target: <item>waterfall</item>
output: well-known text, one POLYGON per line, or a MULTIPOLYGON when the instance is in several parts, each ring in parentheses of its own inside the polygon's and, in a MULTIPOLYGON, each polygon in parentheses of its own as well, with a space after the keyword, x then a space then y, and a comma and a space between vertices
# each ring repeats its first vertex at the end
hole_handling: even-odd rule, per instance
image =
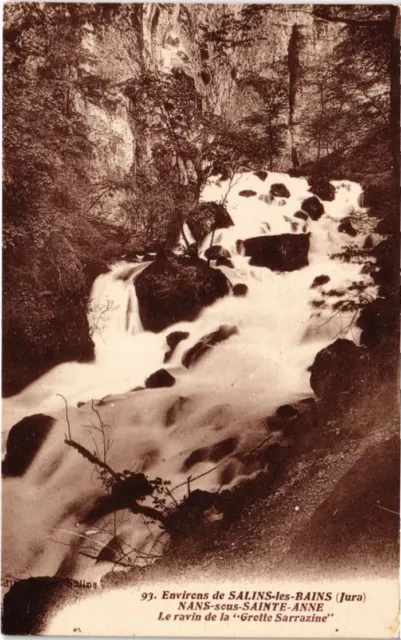
MULTIPOLYGON (((4 515, 6 530, 4 543, 13 538, 13 551, 8 551, 6 561, 15 574, 51 575, 68 561, 70 575, 97 578, 107 570, 104 565, 65 550, 78 548, 76 535, 102 546, 109 538, 95 529, 87 531, 84 514, 100 491, 88 462, 65 446, 66 418, 62 395, 68 404, 70 426, 76 439, 92 450, 96 433, 89 428, 95 418, 91 400, 104 400, 96 406, 109 430, 111 463, 114 469, 136 469, 171 482, 176 501, 185 496, 187 475, 204 476, 192 486, 214 491, 223 485, 227 488, 263 469, 248 466, 238 457, 217 463, 212 448, 228 440, 252 449, 266 436, 264 419, 273 414, 280 405, 295 403, 312 396, 308 370, 318 352, 339 336, 359 342, 355 308, 360 288, 371 297, 377 291, 363 264, 335 257, 349 247, 361 247, 372 228, 365 210, 360 206, 362 190, 360 185, 347 181, 333 181, 335 199, 324 203, 325 213, 317 220, 304 220, 294 216, 310 193, 307 180, 270 172, 264 182, 251 172, 237 175, 230 183, 213 179, 202 192, 203 201, 225 201, 234 226, 216 231, 212 242, 229 250, 233 267, 219 266, 233 284, 246 284, 247 296, 238 298, 231 293, 203 310, 194 322, 180 322, 156 334, 143 330, 133 281, 150 263, 117 263, 94 281, 88 315, 96 350, 95 362, 84 364, 64 362, 16 396, 3 402, 5 429, 27 414, 46 413, 59 419, 25 476, 5 482, 5 502, 16 508, 4 515), (245 239, 258 236, 310 233, 309 265, 293 271, 280 273, 252 264, 242 249, 245 239), (203 337, 223 325, 235 326, 238 331, 188 369, 182 366, 182 356, 203 337), (138 390, 149 375, 164 366, 177 380, 172 388, 138 390), (173 331, 185 331, 190 335, 179 344, 169 362, 165 364, 166 336, 173 331), (270 189, 274 183, 284 184, 290 194, 288 198, 270 198, 270 189), (354 232, 352 236, 339 230, 340 223, 351 216, 354 232), (21 529, 18 519, 27 517, 30 523, 29 532, 21 529), (41 554, 29 553, 37 544, 45 544, 41 554), (191 467, 188 462, 194 452, 202 452, 191 467), (349 310, 342 311, 339 302, 349 303, 349 310), (248 198, 240 193, 247 190, 255 193, 248 198), (51 499, 57 489, 58 500, 51 499)), ((118 523, 113 535, 132 537, 144 550, 153 548, 148 529, 132 513, 127 522, 118 523)), ((203 258, 212 240, 207 236, 198 252, 203 258)))

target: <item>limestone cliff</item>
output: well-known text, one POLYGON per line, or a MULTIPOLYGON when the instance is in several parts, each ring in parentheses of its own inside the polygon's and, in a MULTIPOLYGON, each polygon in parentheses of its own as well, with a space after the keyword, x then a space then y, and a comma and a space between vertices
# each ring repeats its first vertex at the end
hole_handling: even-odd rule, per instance
POLYGON ((236 30, 223 56, 213 40, 203 36, 208 30, 218 34, 220 25, 238 23, 242 5, 170 4, 153 4, 121 5, 116 19, 107 24, 86 23, 81 44, 84 60, 77 72, 99 90, 95 98, 76 94, 75 107, 85 117, 95 144, 90 167, 91 179, 104 187, 105 193, 94 206, 93 212, 123 223, 126 189, 132 187, 139 157, 147 157, 151 162, 153 141, 142 133, 136 122, 135 113, 125 90, 127 85, 150 71, 166 74, 179 70, 193 81, 205 108, 235 123, 263 108, 261 98, 243 80, 249 73, 268 78, 272 64, 280 63, 288 94, 288 104, 282 119, 287 131, 286 147, 276 169, 286 169, 312 159, 310 150, 305 146, 304 133, 299 123, 304 109, 312 110, 318 99, 316 87, 306 74, 327 56, 338 39, 339 26, 316 20, 312 13, 312 7, 274 6, 259 12, 257 33, 246 39, 236 30))

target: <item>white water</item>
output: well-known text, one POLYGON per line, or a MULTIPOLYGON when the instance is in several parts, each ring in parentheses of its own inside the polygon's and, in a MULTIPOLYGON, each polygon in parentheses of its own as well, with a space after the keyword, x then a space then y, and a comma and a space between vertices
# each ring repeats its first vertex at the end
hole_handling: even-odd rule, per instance
MULTIPOLYGON (((120 513, 89 529, 82 522, 102 489, 89 463, 62 442, 67 429, 63 396, 68 401, 72 436, 93 451, 93 437, 100 444, 97 419, 89 401, 109 397, 98 408, 112 444, 107 461, 117 471, 128 469, 142 470, 151 478, 159 476, 175 485, 185 483, 173 492, 177 501, 187 493, 186 479, 214 470, 192 483, 192 488, 219 489, 223 470, 230 470, 227 487, 261 469, 247 469, 238 459, 228 458, 215 470, 216 463, 206 459, 185 471, 182 462, 197 448, 210 447, 232 436, 238 440, 238 446, 251 448, 267 437, 263 420, 284 403, 292 403, 312 395, 308 370, 317 352, 338 337, 359 338, 353 311, 347 314, 333 311, 333 302, 355 299, 355 292, 347 290, 354 282, 366 285, 365 295, 376 295, 368 275, 362 273, 362 265, 330 258, 350 244, 362 246, 369 230, 365 211, 359 207, 361 188, 357 183, 335 181, 336 200, 323 203, 326 212, 319 221, 304 222, 293 216, 309 193, 306 180, 271 172, 264 183, 251 173, 236 176, 227 195, 229 183, 210 182, 203 194, 203 200, 225 201, 235 226, 215 232, 214 243, 229 249, 235 269, 221 268, 233 285, 241 282, 248 286, 247 297, 226 296, 204 310, 195 322, 181 322, 157 334, 142 331, 133 280, 149 263, 118 263, 94 282, 89 316, 96 348, 96 362, 87 364, 67 363, 56 367, 18 395, 3 402, 5 431, 25 415, 44 412, 60 419, 24 477, 4 481, 4 525, 3 542, 5 571, 19 577, 59 573, 95 579, 110 569, 110 563, 98 562, 78 553, 83 544, 94 556, 115 534, 133 547, 155 551, 154 537, 160 538, 159 528, 150 528, 139 517, 120 513), (276 273, 262 267, 250 267, 248 258, 237 251, 237 241, 258 235, 311 232, 309 266, 289 273, 276 273), (182 355, 199 339, 224 324, 237 326, 238 333, 214 348, 187 371, 181 364, 182 355), (172 388, 136 391, 151 373, 165 366, 177 380, 172 388), (167 334, 178 330, 189 331, 190 337, 179 344, 169 364, 164 365, 167 334), (268 204, 260 199, 276 181, 286 185, 292 196, 268 204), (338 232, 339 221, 350 214, 359 233, 355 239, 338 232), (325 307, 312 306, 323 299, 322 292, 342 290, 343 296, 327 297, 325 307), (330 281, 321 287, 310 288, 316 276, 329 275, 330 281), (166 426, 167 411, 178 406, 173 424, 166 426), (257 196, 247 198, 237 195, 246 188, 257 192, 257 196)), ((211 238, 205 238, 200 255, 209 247, 211 238)), ((156 543, 157 553, 161 553, 162 544, 156 543)))

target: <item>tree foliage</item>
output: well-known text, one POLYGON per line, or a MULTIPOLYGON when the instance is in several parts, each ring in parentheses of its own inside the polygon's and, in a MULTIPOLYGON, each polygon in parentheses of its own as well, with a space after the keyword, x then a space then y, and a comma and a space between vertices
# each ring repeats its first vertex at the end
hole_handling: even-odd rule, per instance
POLYGON ((341 30, 338 44, 334 48, 333 55, 328 57, 323 56, 317 64, 309 70, 309 74, 315 81, 320 100, 319 109, 307 121, 307 130, 311 140, 317 141, 317 155, 319 159, 322 149, 327 153, 340 150, 344 152, 369 140, 387 138, 393 157, 393 166, 397 172, 399 150, 395 151, 394 141, 399 127, 399 48, 394 49, 394 40, 398 41, 399 36, 396 32, 396 16, 390 6, 366 5, 332 6, 317 5, 312 9, 315 20, 338 25, 341 30))
POLYGON ((112 250, 113 240, 104 238, 101 230, 85 214, 104 187, 101 183, 94 188, 88 176, 87 165, 93 148, 84 119, 75 108, 76 94, 87 95, 92 90, 78 72, 86 58, 80 47, 83 25, 92 13, 90 6, 55 4, 18 3, 6 6, 4 14, 4 101, 3 140, 4 162, 3 182, 4 332, 3 349, 5 364, 13 360, 13 373, 6 365, 5 386, 12 391, 29 379, 32 360, 43 369, 62 358, 71 359, 89 356, 91 349, 86 319, 86 305, 88 294, 88 278, 92 279, 93 269, 100 269, 108 248, 112 250))

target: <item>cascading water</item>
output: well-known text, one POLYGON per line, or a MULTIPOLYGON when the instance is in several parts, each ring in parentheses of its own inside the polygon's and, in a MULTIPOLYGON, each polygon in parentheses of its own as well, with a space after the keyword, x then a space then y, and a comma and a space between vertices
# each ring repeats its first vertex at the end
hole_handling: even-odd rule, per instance
MULTIPOLYGON (((361 247, 371 230, 365 210, 360 207, 362 189, 357 183, 334 181, 335 199, 324 203, 325 213, 316 221, 293 216, 311 194, 306 180, 270 172, 264 182, 251 172, 236 176, 231 182, 211 181, 203 191, 203 201, 224 201, 235 226, 214 232, 213 243, 229 250, 234 268, 220 267, 233 285, 240 283, 247 285, 247 296, 237 297, 231 293, 204 310, 194 322, 181 322, 155 334, 142 329, 133 281, 149 263, 118 263, 94 282, 88 316, 96 349, 96 361, 88 364, 68 363, 58 366, 15 397, 3 402, 5 431, 25 415, 43 413, 59 419, 24 476, 4 481, 4 569, 17 576, 62 574, 97 579, 108 570, 111 562, 96 560, 96 554, 115 538, 140 550, 140 558, 156 547, 159 555, 165 541, 158 528, 131 514, 114 514, 89 528, 84 519, 103 490, 90 463, 63 443, 68 427, 74 438, 89 449, 101 446, 97 411, 106 427, 110 445, 107 461, 115 470, 131 469, 170 481, 175 500, 179 501, 187 492, 187 477, 192 475, 192 487, 213 490, 228 487, 262 469, 248 466, 237 455, 216 456, 216 447, 223 442, 232 442, 234 449, 255 447, 266 437, 265 417, 272 415, 280 405, 297 402, 312 395, 308 370, 318 352, 339 336, 358 341, 359 333, 355 323, 358 291, 373 297, 376 290, 363 264, 332 257, 352 245, 361 247), (309 265, 290 272, 278 273, 264 267, 251 266, 243 251, 243 241, 256 236, 310 233, 309 265), (236 326, 236 334, 213 348, 188 370, 182 365, 183 355, 203 337, 223 325, 236 326), (172 388, 142 389, 147 376, 163 367, 169 370, 177 382, 172 388), (177 347, 165 365, 166 337, 174 330, 190 333, 177 347), (273 183, 283 183, 290 193, 288 198, 272 198, 269 191, 273 183), (355 230, 354 238, 338 230, 341 220, 351 216, 355 230), (31 522, 28 532, 20 524, 25 520, 31 522), (248 198, 239 193, 247 190, 255 193, 248 198), (350 302, 349 310, 338 302, 350 302), (64 398, 69 408, 66 415, 64 398)), ((199 250, 202 258, 213 239, 208 235, 199 250)))

